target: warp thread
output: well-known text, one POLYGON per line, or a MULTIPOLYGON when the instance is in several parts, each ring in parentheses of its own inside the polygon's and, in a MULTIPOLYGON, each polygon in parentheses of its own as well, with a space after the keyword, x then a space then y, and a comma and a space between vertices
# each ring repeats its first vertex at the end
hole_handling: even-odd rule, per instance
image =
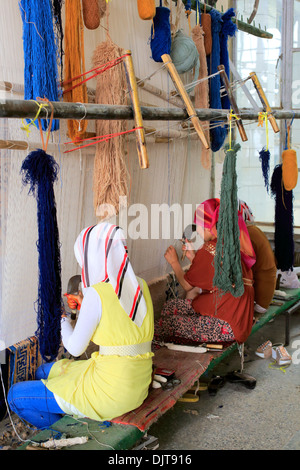
POLYGON ((38 338, 40 351, 42 358, 47 362, 53 361, 57 356, 60 345, 60 326, 63 303, 61 293, 61 269, 59 236, 55 198, 53 185, 57 178, 59 168, 54 158, 46 153, 44 150, 39 149, 30 153, 23 162, 21 167, 22 181, 24 185, 29 185, 29 193, 36 197, 37 203, 38 241, 37 241, 39 273, 38 298, 35 304, 35 308, 37 313, 37 322, 38 328, 35 334, 38 338))
POLYGON ((217 230, 217 239, 215 261, 215 273, 213 281, 213 285, 220 290, 220 296, 229 291, 235 297, 240 297, 244 292, 244 287, 242 271, 239 235, 240 233, 238 219, 238 211, 235 209, 238 207, 236 163, 237 153, 241 148, 239 144, 233 143, 231 150, 228 143, 224 146, 226 154, 224 162, 221 186, 220 203, 219 216, 217 230))
MULTIPOLYGON (((208 56, 208 74, 211 75, 218 72, 218 67, 220 64, 220 34, 222 27, 222 14, 213 8, 209 13, 211 17, 212 45, 212 50, 210 56, 208 56)), ((226 129, 222 125, 222 121, 212 121, 212 124, 217 124, 219 125, 210 129, 211 149, 214 153, 222 147, 226 137, 226 129)), ((220 95, 221 83, 220 76, 219 74, 210 79, 210 107, 213 109, 222 109, 222 104, 220 95)))
MULTIPOLYGON (((50 101, 58 101, 58 86, 57 47, 55 39, 53 24, 53 15, 52 6, 49 0, 20 0, 19 4, 23 25, 24 76, 24 100, 30 100, 39 97, 46 98, 50 101)), ((51 131, 59 130, 59 119, 52 120, 51 131)), ((43 119, 42 124, 43 130, 47 130, 49 124, 49 120, 43 119)))
POLYGON ((170 15, 170 11, 167 7, 163 7, 161 0, 160 1, 160 6, 156 7, 156 11, 151 28, 150 46, 152 53, 152 59, 157 62, 162 62, 161 56, 164 54, 170 54, 171 48, 171 34, 170 15))
MULTIPOLYGON (((236 16, 234 8, 229 8, 222 16, 222 26, 220 34, 220 64, 224 65, 226 74, 230 79, 229 55, 228 50, 228 40, 229 36, 234 37, 237 30, 236 24, 232 22, 232 17, 236 16)), ((223 109, 230 109, 231 105, 227 92, 221 99, 223 109)))
POLYGON ((294 259, 293 215, 293 191, 288 191, 284 188, 282 176, 282 164, 278 164, 274 169, 271 181, 270 190, 271 188, 271 194, 275 199, 275 232, 274 236, 275 252, 275 256, 277 263, 277 268, 283 271, 287 271, 293 269, 294 259))

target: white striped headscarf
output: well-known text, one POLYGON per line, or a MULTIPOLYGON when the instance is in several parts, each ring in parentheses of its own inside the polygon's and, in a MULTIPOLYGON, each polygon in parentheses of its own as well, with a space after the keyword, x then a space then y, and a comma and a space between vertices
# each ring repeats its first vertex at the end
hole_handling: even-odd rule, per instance
POLYGON ((83 290, 100 282, 107 282, 111 284, 119 300, 121 305, 129 317, 137 326, 141 326, 147 312, 147 306, 140 286, 129 260, 125 238, 121 227, 105 222, 96 225, 88 227, 82 230, 75 243, 74 248, 75 255, 78 262, 82 269, 81 278, 82 278, 83 290))

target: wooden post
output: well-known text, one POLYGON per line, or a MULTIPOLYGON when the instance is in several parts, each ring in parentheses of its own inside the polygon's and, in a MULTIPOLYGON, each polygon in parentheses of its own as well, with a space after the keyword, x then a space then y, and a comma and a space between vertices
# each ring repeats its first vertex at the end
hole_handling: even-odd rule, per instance
POLYGON ((209 150, 209 145, 207 141, 195 109, 184 87, 180 77, 172 61, 171 57, 167 54, 163 54, 161 57, 169 72, 173 82, 178 92, 182 98, 184 102, 187 112, 191 119, 191 121, 197 133, 205 148, 209 150))
POLYGON ((145 169, 149 167, 149 164, 146 146, 145 133, 143 125, 143 121, 138 95, 138 91, 134 69, 131 55, 131 51, 127 50, 124 60, 125 71, 128 85, 129 91, 131 98, 134 117, 135 126, 137 129, 135 132, 136 135, 137 149, 140 167, 140 168, 145 169))
POLYGON ((274 117, 271 113, 272 113, 272 110, 269 104, 265 94, 257 77, 255 72, 252 72, 249 74, 263 106, 264 111, 268 113, 268 118, 272 126, 274 132, 278 134, 279 130, 280 130, 274 117))
POLYGON ((221 65, 217 67, 220 72, 220 76, 226 89, 231 106, 232 109, 234 113, 237 117, 236 123, 242 140, 243 142, 248 140, 242 121, 240 115, 239 109, 237 105, 236 101, 233 95, 229 80, 226 73, 224 65, 221 65))

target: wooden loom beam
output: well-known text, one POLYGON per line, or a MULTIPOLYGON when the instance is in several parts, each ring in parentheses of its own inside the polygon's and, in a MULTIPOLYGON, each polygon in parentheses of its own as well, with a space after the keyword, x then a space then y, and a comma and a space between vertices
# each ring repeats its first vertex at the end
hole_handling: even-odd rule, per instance
MULTIPOLYGON (((272 39, 273 35, 265 30, 261 29, 260 27, 258 28, 254 25, 239 20, 235 17, 233 17, 232 20, 236 25, 238 29, 239 30, 247 33, 254 36, 267 39, 272 39)), ((216 10, 216 9, 202 2, 199 2, 200 9, 202 12, 206 11, 207 13, 212 10, 216 10)), ((196 0, 191 0, 191 6, 192 10, 196 10, 196 0)), ((188 0, 182 0, 183 3, 186 4, 188 0)), ((177 0, 173 0, 174 3, 177 0)))
POLYGON ((205 148, 209 150, 209 145, 206 138, 195 109, 185 89, 181 79, 172 61, 171 57, 167 54, 163 54, 161 57, 168 70, 174 84, 178 92, 181 96, 184 102, 187 111, 193 125, 197 133, 205 148))
POLYGON ((240 112, 233 94, 229 80, 226 73, 224 65, 221 65, 217 67, 220 72, 220 76, 223 82, 225 88, 233 111, 236 116, 236 122, 241 138, 243 142, 248 140, 243 124, 241 119, 240 112))
POLYGON ((263 106, 263 110, 268 113, 268 118, 275 133, 278 133, 279 131, 280 130, 272 113, 272 110, 270 106, 257 76, 255 72, 251 72, 249 75, 251 78, 258 95, 263 106))
MULTIPOLYGON (((125 105, 111 105, 103 104, 56 102, 52 101, 54 113, 53 118, 58 119, 115 120, 130 120, 134 119, 132 107, 125 105)), ((0 99, 0 118, 17 119, 35 118, 38 110, 37 103, 33 100, 0 99)), ((185 120, 189 117, 186 109, 141 106, 141 113, 144 121, 181 121, 185 120)), ((203 108, 205 109, 194 109, 200 121, 207 121, 214 120, 227 121, 228 115, 228 110, 203 108)), ((273 118, 286 120, 294 118, 300 120, 300 111, 272 109, 273 118)), ((240 115, 243 120, 258 121, 258 113, 252 109, 244 108, 240 110, 240 115)), ((39 115, 40 119, 45 119, 49 118, 49 110, 42 108, 39 115)))
POLYGON ((136 131, 135 131, 140 168, 145 169, 149 167, 149 163, 147 151, 146 146, 145 135, 145 131, 143 125, 143 120, 140 106, 139 102, 137 85, 136 80, 131 53, 131 51, 127 50, 124 60, 124 64, 126 76, 128 84, 129 92, 132 99, 132 104, 136 131))

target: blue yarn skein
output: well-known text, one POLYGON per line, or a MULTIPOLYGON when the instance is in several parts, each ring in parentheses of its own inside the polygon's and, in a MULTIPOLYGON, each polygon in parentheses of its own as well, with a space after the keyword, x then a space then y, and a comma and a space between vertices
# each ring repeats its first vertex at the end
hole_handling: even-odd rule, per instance
MULTIPOLYGON (((184 73, 189 71, 195 67, 194 81, 198 80, 200 63, 198 50, 193 40, 189 37, 185 35, 182 31, 178 30, 172 42, 171 52, 170 55, 174 65, 178 73, 184 73)), ((194 87, 190 88, 188 92, 191 93, 194 87)))
MULTIPOLYGON (((221 30, 220 35, 220 63, 224 65, 226 74, 230 79, 229 55, 228 50, 228 40, 229 36, 233 37, 238 29, 237 28, 236 24, 232 22, 232 17, 236 16, 234 8, 229 8, 222 16, 222 21, 223 21, 221 30)), ((221 99, 223 109, 231 109, 230 101, 226 93, 221 99)))
POLYGON ((151 27, 151 31, 150 46, 152 53, 152 59, 157 62, 162 62, 161 56, 164 54, 170 54, 171 48, 171 36, 170 15, 170 11, 168 8, 160 6, 161 7, 156 7, 156 14, 153 19, 153 23, 151 27))
MULTIPOLYGON (((57 48, 54 34, 53 23, 53 15, 52 6, 50 0, 20 0, 19 4, 23 25, 24 76, 24 100, 35 100, 39 97, 46 98, 50 101, 58 101, 58 87, 59 82, 57 62, 57 48)), ((41 119, 42 129, 47 130, 50 120, 41 119)), ((53 120, 51 131, 59 129, 59 120, 53 120)))
MULTIPOLYGON (((212 45, 212 51, 210 56, 208 56, 208 67, 209 75, 216 73, 220 64, 220 34, 222 26, 222 14, 216 10, 212 9, 209 13, 211 17, 212 45)), ((223 145, 226 137, 226 129, 222 126, 222 121, 212 121, 212 124, 220 123, 220 126, 214 128, 210 130, 211 150, 214 152, 218 151, 223 145)), ((213 109, 222 109, 221 96, 220 98, 221 81, 220 76, 218 75, 210 79, 210 107, 213 109)))
POLYGON ((57 178, 59 168, 54 158, 46 153, 44 150, 39 149, 30 153, 23 162, 21 169, 23 185, 29 184, 29 194, 33 194, 37 201, 38 241, 37 241, 39 273, 38 296, 35 306, 37 314, 37 320, 38 328, 36 333, 39 343, 39 347, 42 358, 47 362, 53 361, 57 356, 59 350, 61 338, 60 331, 61 318, 63 303, 61 295, 61 272, 60 249, 59 235, 56 212, 56 206, 53 185, 57 178))

